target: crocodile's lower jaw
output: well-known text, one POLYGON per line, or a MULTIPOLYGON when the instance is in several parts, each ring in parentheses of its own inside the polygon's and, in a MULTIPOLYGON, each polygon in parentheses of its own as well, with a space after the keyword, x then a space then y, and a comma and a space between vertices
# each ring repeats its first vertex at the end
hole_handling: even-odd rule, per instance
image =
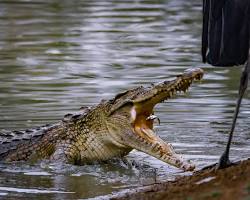
POLYGON ((149 116, 153 113, 153 109, 152 107, 147 109, 144 108, 143 112, 141 112, 137 109, 134 106, 131 111, 132 126, 133 128, 134 137, 132 140, 136 141, 136 143, 130 141, 128 145, 138 150, 146 153, 162 161, 175 166, 184 170, 185 171, 191 171, 195 169, 195 165, 192 164, 184 160, 182 157, 175 153, 174 149, 173 149, 172 145, 165 142, 158 136, 156 134, 153 129, 153 123, 154 119, 150 119, 149 116))

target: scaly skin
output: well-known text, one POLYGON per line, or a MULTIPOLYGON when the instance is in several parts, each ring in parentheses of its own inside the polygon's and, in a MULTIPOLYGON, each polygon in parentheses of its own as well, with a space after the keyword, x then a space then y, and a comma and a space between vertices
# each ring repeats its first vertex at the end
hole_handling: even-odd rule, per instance
POLYGON ((168 99, 172 97, 175 93, 183 91, 185 92, 194 80, 201 80, 204 71, 200 69, 186 70, 183 74, 177 76, 175 80, 163 82, 148 88, 140 87, 126 91, 117 95, 112 99, 107 101, 103 101, 95 107, 87 108, 82 108, 79 113, 73 115, 69 114, 65 115, 63 121, 51 126, 45 126, 35 129, 23 131, 4 132, 0 133, 0 160, 9 161, 48 159, 62 161, 74 164, 81 164, 90 163, 94 161, 104 161, 116 157, 121 157, 128 154, 132 149, 136 149, 150 155, 167 163, 187 171, 192 171, 196 166, 182 159, 179 155, 175 153, 171 145, 164 141, 154 133, 153 126, 153 122, 156 117, 153 114, 153 109, 156 104, 168 99))

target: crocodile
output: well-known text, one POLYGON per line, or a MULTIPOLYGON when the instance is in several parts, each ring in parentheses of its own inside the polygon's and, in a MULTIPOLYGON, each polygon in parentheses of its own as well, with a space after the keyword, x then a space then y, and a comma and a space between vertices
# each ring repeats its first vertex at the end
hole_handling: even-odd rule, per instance
POLYGON ((202 79, 204 71, 198 67, 194 69, 189 69, 178 75, 172 80, 163 82, 146 87, 141 86, 136 88, 119 93, 112 100, 102 100, 98 105, 90 107, 82 107, 79 112, 72 114, 66 114, 62 120, 52 125, 47 125, 32 129, 28 129, 23 131, 0 131, 0 160, 4 162, 21 161, 36 161, 39 159, 45 159, 79 165, 89 163, 106 161, 115 158, 121 158, 134 149, 138 150, 185 171, 191 171, 195 169, 195 165, 184 159, 178 154, 174 150, 171 144, 167 143, 156 134, 153 127, 156 117, 153 110, 155 105, 170 98, 178 92, 186 92, 193 81, 202 79))

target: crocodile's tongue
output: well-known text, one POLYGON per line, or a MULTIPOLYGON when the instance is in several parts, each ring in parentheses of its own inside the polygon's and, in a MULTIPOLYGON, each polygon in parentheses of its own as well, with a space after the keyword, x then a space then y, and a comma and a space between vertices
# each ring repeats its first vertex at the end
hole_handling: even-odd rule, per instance
POLYGON ((151 109, 142 113, 138 112, 134 107, 132 111, 134 115, 134 119, 132 123, 133 125, 134 130, 135 142, 131 142, 129 146, 133 148, 146 153, 150 155, 167 163, 182 169, 186 171, 190 171, 194 170, 195 166, 194 165, 189 163, 182 158, 182 157, 175 153, 174 149, 173 149, 172 145, 165 142, 158 136, 156 134, 153 130, 153 119, 148 118, 150 111, 152 111, 151 109))

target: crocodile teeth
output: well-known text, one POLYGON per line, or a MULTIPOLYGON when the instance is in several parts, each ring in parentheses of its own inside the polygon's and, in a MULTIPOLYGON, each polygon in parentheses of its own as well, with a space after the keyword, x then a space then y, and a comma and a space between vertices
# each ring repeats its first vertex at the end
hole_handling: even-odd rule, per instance
POLYGON ((153 120, 157 119, 159 125, 160 125, 160 121, 159 117, 158 117, 155 115, 151 114, 150 116, 145 119, 148 120, 153 120))
POLYGON ((148 120, 155 120, 153 119, 159 118, 155 115, 151 114, 150 116, 145 119, 148 120))

